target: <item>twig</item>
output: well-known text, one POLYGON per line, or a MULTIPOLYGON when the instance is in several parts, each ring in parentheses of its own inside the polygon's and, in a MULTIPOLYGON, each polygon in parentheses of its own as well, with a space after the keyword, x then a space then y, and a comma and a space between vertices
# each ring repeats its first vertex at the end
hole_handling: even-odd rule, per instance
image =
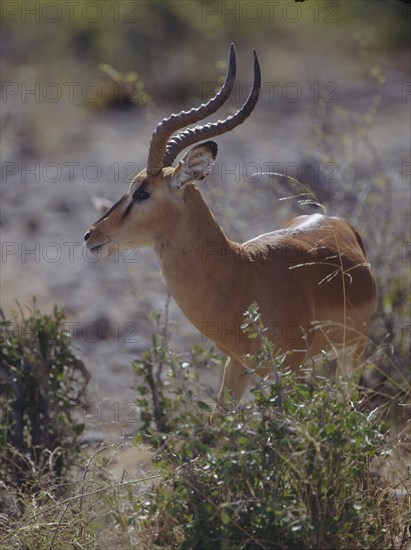
POLYGON ((162 474, 156 474, 151 476, 134 480, 130 480, 126 482, 113 485, 108 485, 92 491, 64 499, 61 501, 30 516, 19 525, 15 527, 0 540, 2 544, 18 531, 34 519, 52 510, 68 503, 73 502, 80 499, 84 497, 90 496, 106 491, 113 489, 125 487, 132 484, 144 482, 159 478, 162 474))

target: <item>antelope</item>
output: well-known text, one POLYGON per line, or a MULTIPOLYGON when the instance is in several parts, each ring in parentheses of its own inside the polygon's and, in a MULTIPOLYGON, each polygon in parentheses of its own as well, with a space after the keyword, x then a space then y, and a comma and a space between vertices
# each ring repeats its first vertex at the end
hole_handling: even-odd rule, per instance
POLYGON ((263 326, 271 327, 269 337, 283 356, 285 367, 299 371, 306 361, 320 357, 326 353, 345 363, 357 364, 362 356, 376 296, 374 280, 361 237, 347 220, 320 214, 302 215, 294 218, 282 229, 263 234, 243 243, 230 240, 221 229, 203 198, 198 185, 209 173, 215 161, 219 146, 213 141, 204 141, 232 130, 244 122, 253 110, 258 100, 261 86, 260 66, 255 50, 253 86, 247 100, 235 114, 217 122, 186 128, 214 113, 226 102, 233 88, 236 72, 235 50, 232 44, 226 79, 219 92, 206 103, 163 119, 153 131, 148 153, 147 167, 135 176, 126 193, 96 222, 86 232, 84 237, 86 248, 100 256, 108 256, 120 247, 132 241, 136 247, 153 247, 158 257, 167 286, 186 317, 227 356, 217 403, 218 410, 228 394, 239 402, 248 384, 250 367, 260 376, 267 373, 252 360, 262 343, 250 338, 240 329, 244 322, 244 313, 253 302, 258 304, 263 326), (194 143, 192 148, 173 166, 178 155, 194 143))

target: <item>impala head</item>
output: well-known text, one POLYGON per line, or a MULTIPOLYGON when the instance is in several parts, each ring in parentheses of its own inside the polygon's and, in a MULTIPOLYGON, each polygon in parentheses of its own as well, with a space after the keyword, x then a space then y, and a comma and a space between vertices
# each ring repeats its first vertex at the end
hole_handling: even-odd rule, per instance
POLYGON ((235 51, 232 44, 228 71, 224 84, 219 92, 204 105, 172 115, 158 124, 151 138, 146 169, 142 170, 133 180, 127 192, 98 220, 87 231, 84 237, 87 248, 96 253, 101 251, 106 255, 110 255, 117 247, 132 242, 136 247, 151 246, 167 227, 167 221, 178 215, 178 211, 184 204, 184 189, 187 184, 201 181, 209 173, 217 155, 217 144, 212 140, 195 146, 173 167, 176 157, 189 146, 227 132, 238 126, 250 115, 258 100, 261 84, 260 69, 256 53, 254 51, 254 77, 253 86, 247 101, 235 114, 221 121, 187 129, 174 135, 176 131, 198 122, 217 111, 227 100, 234 85, 236 69, 235 51))

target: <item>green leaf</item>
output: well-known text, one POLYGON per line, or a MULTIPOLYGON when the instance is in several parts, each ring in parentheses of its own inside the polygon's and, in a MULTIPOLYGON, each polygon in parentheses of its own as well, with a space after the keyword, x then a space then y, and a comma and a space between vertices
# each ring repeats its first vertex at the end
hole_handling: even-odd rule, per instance
POLYGON ((221 510, 221 520, 223 524, 224 525, 228 525, 230 522, 230 518, 228 514, 223 510, 222 512, 221 510))

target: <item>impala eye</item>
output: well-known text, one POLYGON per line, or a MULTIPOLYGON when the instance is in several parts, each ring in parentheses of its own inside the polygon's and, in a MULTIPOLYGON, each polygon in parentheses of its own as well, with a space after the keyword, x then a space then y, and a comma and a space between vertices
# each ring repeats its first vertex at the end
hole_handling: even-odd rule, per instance
POLYGON ((143 189, 137 189, 133 194, 133 201, 142 201, 147 199, 150 197, 150 193, 147 191, 143 189))

